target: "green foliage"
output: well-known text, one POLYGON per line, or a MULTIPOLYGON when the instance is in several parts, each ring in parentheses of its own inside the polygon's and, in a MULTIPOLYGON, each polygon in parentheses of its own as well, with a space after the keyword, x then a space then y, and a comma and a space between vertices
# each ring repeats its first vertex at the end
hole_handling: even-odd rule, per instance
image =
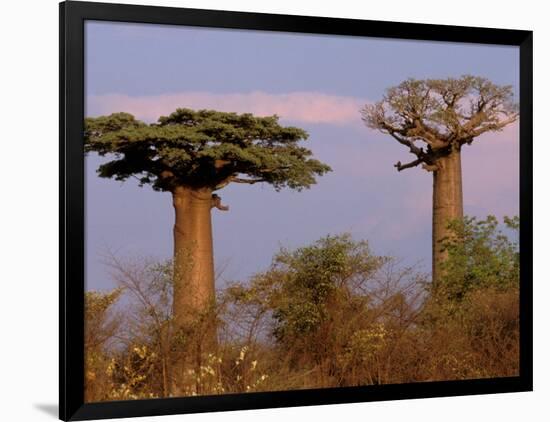
POLYGON ((404 329, 405 321, 411 321, 419 309, 420 286, 425 280, 410 268, 400 268, 395 259, 373 255, 366 241, 356 241, 348 234, 323 237, 310 245, 293 250, 284 249, 277 253, 269 270, 256 275, 248 285, 238 284, 228 288, 226 302, 232 303, 236 309, 230 314, 229 327, 234 321, 241 331, 240 340, 249 345, 250 338, 258 338, 274 346, 268 349, 273 355, 269 357, 274 363, 267 367, 266 372, 270 377, 267 381, 272 388, 294 388, 373 384, 389 378, 382 370, 385 359, 394 359, 395 339, 404 329), (261 334, 250 335, 260 330, 261 334))
POLYGON ((332 302, 337 301, 339 296, 353 294, 353 281, 368 279, 380 266, 382 259, 371 255, 367 242, 356 242, 348 234, 337 236, 328 236, 319 240, 312 245, 300 248, 294 251, 283 250, 275 256, 272 270, 281 275, 281 283, 276 290, 278 302, 274 308, 274 317, 277 322, 274 333, 279 341, 293 341, 298 337, 315 331, 330 315, 329 308, 332 302))
MULTIPOLYGON (((232 313, 231 320, 244 327, 241 337, 245 342, 258 327, 265 327, 262 337, 270 339, 275 344, 281 359, 286 359, 297 375, 303 370, 319 371, 319 376, 327 382, 337 376, 345 378, 344 370, 353 360, 349 355, 357 350, 358 335, 354 337, 355 332, 372 333, 379 329, 374 310, 378 300, 374 291, 379 288, 377 277, 380 270, 389 262, 389 258, 373 256, 366 241, 356 241, 348 234, 323 237, 311 245, 292 250, 283 249, 275 255, 272 265, 268 271, 256 275, 247 286, 240 284, 230 287, 227 291, 228 301, 241 312, 232 313), (340 360, 337 356, 347 354, 347 358, 340 360)), ((393 289, 388 284, 384 284, 385 292, 379 292, 380 300, 393 289)), ((301 383, 311 381, 298 379, 292 382, 301 383)), ((388 302, 385 306, 389 309, 393 306, 388 302)))
POLYGON ((300 141, 306 140, 308 136, 304 130, 294 127, 286 127, 279 125, 277 116, 257 117, 250 114, 240 114, 206 110, 197 111, 181 108, 167 116, 160 117, 157 123, 147 124, 136 119, 128 113, 116 113, 95 118, 87 118, 85 124, 85 152, 95 151, 101 155, 114 155, 115 159, 100 166, 97 173, 102 177, 124 180, 132 176, 138 178, 141 184, 151 184, 155 190, 170 190, 175 186, 207 187, 216 190, 230 183, 252 183, 267 182, 278 190, 287 187, 299 190, 315 184, 315 176, 330 172, 330 167, 311 157, 311 151, 298 145, 300 141))
POLYGON ((447 278, 438 288, 426 290, 427 278, 411 267, 402 267, 396 259, 373 255, 366 241, 354 241, 350 235, 327 236, 307 246, 291 250, 283 249, 275 255, 271 267, 245 283, 235 283, 220 293, 211 311, 216 315, 218 342, 214 350, 203 350, 201 346, 209 326, 201 325, 182 334, 173 329, 170 316, 171 270, 169 263, 113 263, 116 279, 133 300, 125 301, 124 330, 114 330, 112 308, 119 293, 87 293, 87 321, 99 321, 96 337, 106 344, 116 336, 121 339, 116 347, 90 347, 92 342, 86 341, 86 401, 99 401, 299 389, 516 376, 519 370, 519 267, 516 231, 520 225, 517 217, 503 220, 507 228, 500 230, 495 217, 482 220, 470 218, 452 223, 453 233, 444 242, 450 257, 447 278))
POLYGON ((447 297, 453 300, 461 300, 469 292, 475 289, 486 288, 501 290, 519 286, 519 249, 518 242, 519 218, 504 218, 503 224, 512 235, 508 235, 499 228, 498 220, 492 215, 483 220, 479 220, 474 217, 466 217, 462 220, 456 220, 449 223, 451 235, 442 241, 441 247, 448 252, 448 258, 444 265, 444 275, 441 281, 441 286, 435 287, 441 289, 447 297))

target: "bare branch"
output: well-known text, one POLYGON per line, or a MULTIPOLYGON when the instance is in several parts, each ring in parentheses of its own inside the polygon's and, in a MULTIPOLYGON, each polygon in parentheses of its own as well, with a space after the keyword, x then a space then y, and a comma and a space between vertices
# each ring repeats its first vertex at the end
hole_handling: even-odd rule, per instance
POLYGON ((391 136, 403 145, 407 146, 412 153, 418 156, 422 155, 423 153, 422 149, 416 146, 412 140, 404 138, 401 136, 397 135, 395 130, 387 128, 385 128, 391 136))
POLYGON ((382 100, 374 104, 366 105, 361 111, 362 119, 368 127, 389 135, 405 146, 419 159, 407 164, 396 164, 397 170, 413 167, 422 162, 426 164, 424 168, 429 171, 437 171, 436 163, 438 159, 448 154, 452 149, 472 142, 474 138, 487 131, 498 131, 518 119, 517 106, 512 102, 513 91, 511 86, 499 86, 484 78, 467 75, 459 78, 417 80, 409 79, 394 87, 388 89, 382 100), (418 148, 418 142, 423 142, 424 148, 418 148))
POLYGON ((470 132, 470 137, 476 137, 488 131, 497 131, 502 129, 509 124, 517 120, 520 115, 516 113, 510 117, 504 120, 498 121, 499 122, 485 124, 480 126, 476 129, 470 132))
POLYGON ((419 119, 416 119, 414 128, 411 128, 406 131, 406 136, 411 137, 420 138, 434 149, 439 149, 447 147, 448 143, 444 141, 446 136, 440 133, 435 129, 429 126, 419 119))
POLYGON ((436 133, 436 131, 423 123, 419 120, 416 120, 413 127, 406 127, 398 129, 385 121, 379 121, 380 128, 384 130, 400 143, 408 147, 413 154, 420 156, 424 154, 423 150, 415 145, 413 139, 420 139, 429 145, 434 149, 439 149, 448 146, 448 143, 442 140, 443 139, 442 135, 436 133))
POLYGON ((423 160, 419 158, 411 162, 404 164, 401 163, 401 161, 399 161, 393 166, 397 168, 398 171, 406 170, 404 169, 415 167, 424 162, 423 161, 423 160))
POLYGON ((229 210, 229 206, 225 206, 221 204, 221 198, 219 195, 215 194, 213 194, 212 197, 212 207, 215 208, 216 208, 222 211, 227 211, 229 210))

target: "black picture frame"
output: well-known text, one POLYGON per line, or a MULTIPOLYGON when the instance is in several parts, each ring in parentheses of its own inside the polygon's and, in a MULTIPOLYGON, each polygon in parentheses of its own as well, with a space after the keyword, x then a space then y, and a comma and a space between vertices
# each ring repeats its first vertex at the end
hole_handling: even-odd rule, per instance
POLYGON ((532 165, 533 35, 532 31, 386 22, 348 19, 281 15, 69 1, 59 5, 60 41, 60 122, 60 186, 60 378, 60 420, 80 420, 236 410, 450 396, 531 391, 533 386, 532 261, 532 165), (84 24, 86 20, 112 21, 290 32, 335 35, 342 35, 519 46, 520 50, 520 247, 521 278, 520 285, 520 375, 516 377, 371 386, 271 392, 95 403, 84 403, 84 157, 83 145, 84 99, 84 24))

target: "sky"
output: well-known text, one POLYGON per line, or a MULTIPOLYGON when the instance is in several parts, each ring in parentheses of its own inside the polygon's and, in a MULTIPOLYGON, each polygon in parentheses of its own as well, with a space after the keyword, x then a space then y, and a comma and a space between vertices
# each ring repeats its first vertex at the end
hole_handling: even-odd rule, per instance
MULTIPOLYGON (((431 267, 431 211, 432 175, 418 168, 397 172, 393 166, 397 161, 408 162, 412 158, 405 148, 388 136, 365 127, 358 112, 363 105, 380 100, 386 89, 408 78, 449 78, 469 74, 486 77, 498 85, 512 85, 518 101, 519 89, 519 51, 518 47, 253 31, 88 21, 85 26, 85 81, 86 115, 90 117, 124 111, 150 123, 180 107, 279 115, 281 124, 301 127, 310 134, 305 144, 317 158, 333 168, 308 190, 297 192, 288 189, 278 192, 268 185, 230 185, 219 192, 230 212, 212 211, 215 263, 223 271, 217 284, 245 279, 267 268, 278 249, 301 247, 329 234, 351 233, 355 239, 367 239, 374 254, 395 256, 427 273, 431 267)), ((95 170, 105 159, 91 153, 85 159, 86 289, 101 290, 115 287, 103 258, 110 252, 120 257, 170 258, 172 251, 172 231, 174 214, 169 193, 159 193, 130 179, 124 182, 98 178, 95 170)), ((465 214, 479 217, 519 215, 519 126, 516 122, 500 132, 482 135, 470 146, 464 146, 462 155, 465 214)))

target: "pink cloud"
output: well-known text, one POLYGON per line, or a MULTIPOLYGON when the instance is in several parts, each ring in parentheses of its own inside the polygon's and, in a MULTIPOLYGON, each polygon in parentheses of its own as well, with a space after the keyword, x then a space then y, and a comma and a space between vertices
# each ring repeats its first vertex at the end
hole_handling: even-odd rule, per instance
POLYGON ((186 107, 196 109, 212 109, 242 113, 248 112, 263 116, 278 114, 282 119, 305 123, 324 123, 340 125, 354 124, 361 124, 359 109, 367 102, 359 98, 331 95, 314 92, 295 92, 284 94, 271 94, 259 91, 249 93, 219 94, 204 92, 187 92, 149 96, 132 96, 120 94, 109 94, 93 96, 89 96, 87 100, 87 112, 89 116, 100 115, 120 111, 128 112, 145 121, 156 121, 159 116, 168 114, 179 107, 186 107))

